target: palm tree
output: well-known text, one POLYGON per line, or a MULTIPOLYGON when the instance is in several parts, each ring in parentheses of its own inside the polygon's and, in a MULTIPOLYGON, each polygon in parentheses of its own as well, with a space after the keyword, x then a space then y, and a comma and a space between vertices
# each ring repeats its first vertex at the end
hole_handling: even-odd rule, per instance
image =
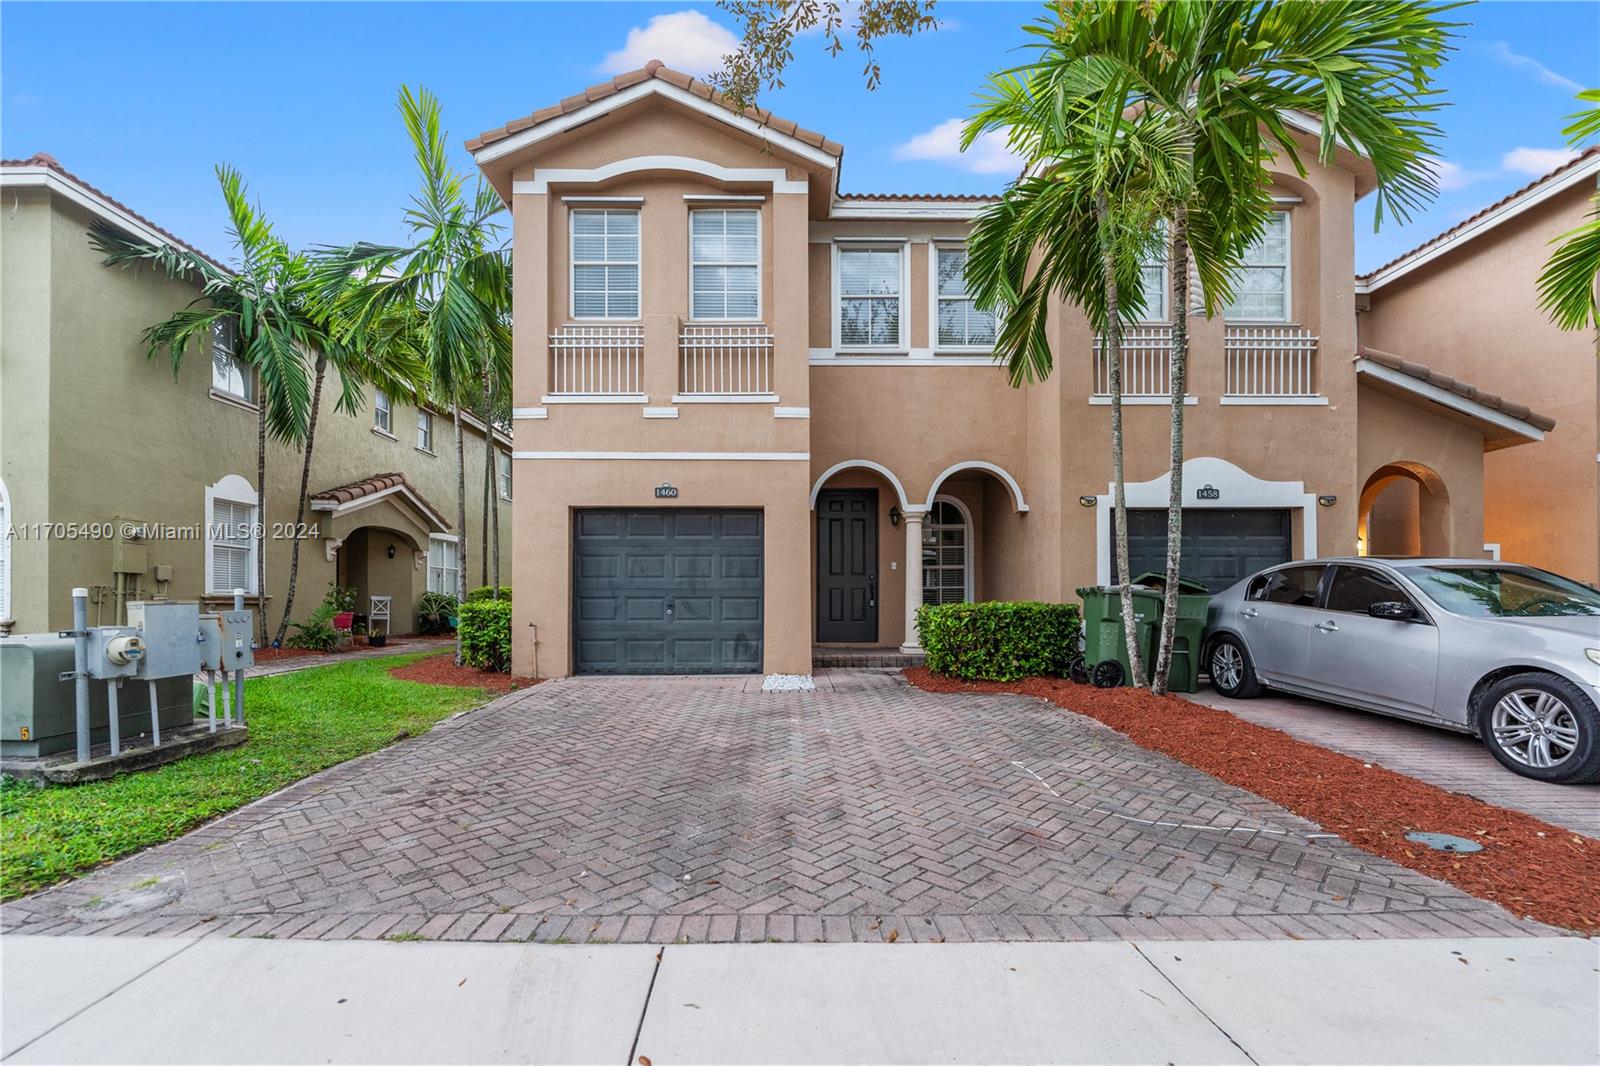
POLYGON ((326 338, 306 303, 307 261, 276 236, 258 207, 250 204, 242 177, 232 168, 219 164, 216 172, 226 205, 236 252, 235 270, 222 269, 198 253, 169 245, 153 245, 134 241, 113 228, 98 226, 90 233, 91 244, 105 256, 105 264, 125 267, 150 266, 169 277, 199 282, 202 294, 191 304, 144 331, 148 358, 166 350, 175 375, 179 373, 190 344, 200 339, 235 338, 233 358, 259 379, 257 442, 257 476, 256 581, 263 608, 258 614, 260 642, 266 644, 265 592, 266 446, 268 437, 293 447, 305 439, 312 396, 305 353, 319 349, 326 338))
MULTIPOLYGON (((450 402, 456 441, 457 521, 461 531, 457 597, 464 600, 468 565, 465 456, 461 409, 476 388, 483 397, 486 411, 495 388, 510 391, 510 252, 496 218, 505 207, 496 192, 480 179, 469 194, 464 176, 450 169, 438 98, 423 88, 417 95, 402 86, 399 105, 423 184, 403 219, 413 240, 403 247, 359 243, 348 247, 325 249, 318 271, 324 309, 337 316, 339 338, 355 346, 378 330, 385 317, 407 307, 417 314, 418 345, 431 379, 430 393, 450 402)), ((486 462, 493 462, 493 433, 485 433, 486 462)), ((461 652, 458 633, 456 659, 459 664, 461 652)))
MULTIPOLYGON (((1538 282, 1541 306, 1562 330, 1600 329, 1600 304, 1597 300, 1597 289, 1600 285, 1600 194, 1596 194, 1588 219, 1580 226, 1556 239, 1562 243, 1551 256, 1538 282)), ((1578 99, 1594 105, 1571 116, 1573 122, 1562 131, 1574 147, 1600 135, 1600 88, 1579 93, 1578 99)))
POLYGON ((1224 306, 1241 253, 1264 232, 1270 211, 1268 166, 1287 165, 1305 174, 1301 145, 1290 128, 1316 115, 1315 152, 1320 163, 1331 164, 1340 146, 1367 156, 1377 177, 1376 224, 1388 213, 1402 219, 1437 190, 1429 164, 1439 132, 1426 115, 1440 106, 1431 77, 1449 50, 1452 26, 1440 17, 1451 5, 1397 0, 1328 0, 1316 4, 1262 0, 1148 0, 1138 4, 1104 0, 1081 0, 1063 5, 1038 24, 1036 32, 1045 42, 1026 76, 1065 84, 1094 114, 1119 116, 1114 133, 1089 141, 1111 152, 1129 132, 1167 148, 1163 172, 1178 180, 1146 186, 1170 233, 1174 285, 1170 365, 1171 435, 1165 610, 1151 689, 1161 694, 1167 687, 1175 625, 1181 543, 1183 434, 1191 270, 1200 284, 1199 307, 1210 317, 1224 306))

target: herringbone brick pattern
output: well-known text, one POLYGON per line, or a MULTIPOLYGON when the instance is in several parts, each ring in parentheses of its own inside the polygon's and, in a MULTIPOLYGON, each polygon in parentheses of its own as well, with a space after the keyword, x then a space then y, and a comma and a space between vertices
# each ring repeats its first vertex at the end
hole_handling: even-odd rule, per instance
POLYGON ((446 939, 577 941, 924 940, 1522 935, 1551 932, 1433 880, 1360 852, 1262 799, 1143 749, 1099 724, 1018 695, 930 695, 891 672, 827 674, 816 693, 759 693, 759 679, 577 679, 546 683, 444 724, 427 735, 326 772, 173 842, 3 909, 7 931, 369 938, 407 934, 446 939))

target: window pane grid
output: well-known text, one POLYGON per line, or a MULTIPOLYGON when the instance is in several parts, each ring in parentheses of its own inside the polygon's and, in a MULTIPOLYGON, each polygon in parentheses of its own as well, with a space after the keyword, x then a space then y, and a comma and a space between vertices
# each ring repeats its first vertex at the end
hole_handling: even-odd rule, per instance
POLYGON ((1289 260, 1289 240, 1288 215, 1278 211, 1272 217, 1262 235, 1245 253, 1242 265, 1233 278, 1233 297, 1224 316, 1231 319, 1284 321, 1288 318, 1289 260))
POLYGON ((922 563, 923 569, 923 603, 931 605, 966 602, 967 529, 964 516, 958 507, 944 501, 937 501, 928 514, 923 533, 922 563))
POLYGON ((571 215, 572 283, 572 308, 575 318, 637 318, 639 314, 639 216, 636 210, 621 209, 573 210, 571 215))
POLYGON ((841 344, 846 347, 895 347, 901 343, 901 288, 902 262, 900 249, 851 249, 839 250, 840 334, 841 344))
POLYGON ((965 347, 992 348, 995 341, 995 318, 992 312, 978 310, 975 301, 967 293, 965 273, 968 256, 965 248, 936 248, 937 342, 940 347, 965 347))

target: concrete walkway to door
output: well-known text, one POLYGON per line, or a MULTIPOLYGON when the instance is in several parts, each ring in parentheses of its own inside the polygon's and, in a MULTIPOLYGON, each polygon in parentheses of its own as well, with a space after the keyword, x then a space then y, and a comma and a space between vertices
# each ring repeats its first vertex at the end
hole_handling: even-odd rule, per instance
POLYGON ((923 693, 893 672, 825 672, 815 693, 761 693, 757 677, 569 679, 525 689, 388 749, 329 770, 179 839, 2 909, 7 932, 604 942, 1219 939, 1552 935, 1554 931, 1354 848, 1268 801, 1149 751, 1100 724, 1020 695, 923 693))

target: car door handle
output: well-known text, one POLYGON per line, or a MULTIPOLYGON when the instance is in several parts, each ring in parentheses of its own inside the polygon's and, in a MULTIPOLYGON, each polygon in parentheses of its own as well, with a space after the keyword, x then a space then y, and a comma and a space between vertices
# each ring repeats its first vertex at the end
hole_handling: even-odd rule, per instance
POLYGON ((1243 618, 1254 618, 1258 616, 1259 612, 1256 608, 1245 608, 1240 611, 1243 618))
POLYGON ((1314 624, 1314 628, 1327 633, 1338 632, 1338 627, 1336 623, 1332 621, 1327 621, 1314 624))

